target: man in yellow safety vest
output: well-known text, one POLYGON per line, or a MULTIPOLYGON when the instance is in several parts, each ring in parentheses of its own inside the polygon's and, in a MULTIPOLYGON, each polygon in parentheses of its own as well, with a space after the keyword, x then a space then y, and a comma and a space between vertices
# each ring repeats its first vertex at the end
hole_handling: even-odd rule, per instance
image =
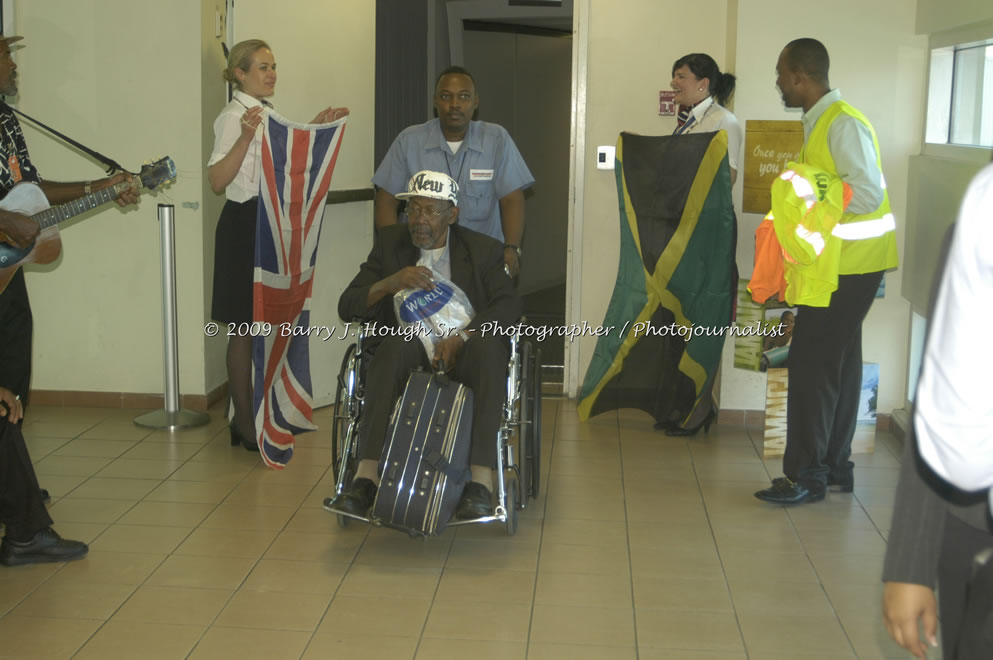
POLYGON ((783 463, 786 477, 774 479, 771 487, 754 494, 760 499, 783 505, 823 500, 829 486, 852 492, 854 464, 849 460, 859 405, 862 373, 861 328, 885 271, 898 265, 895 236, 895 221, 890 210, 875 131, 864 115, 841 99, 840 91, 831 89, 828 78, 829 58, 826 48, 817 40, 805 38, 792 41, 779 54, 777 84, 786 108, 802 108, 805 140, 799 161, 838 177, 851 188, 852 198, 831 235, 842 240, 837 268, 837 287, 828 299, 798 290, 798 308, 788 362, 789 378, 786 445, 783 463))

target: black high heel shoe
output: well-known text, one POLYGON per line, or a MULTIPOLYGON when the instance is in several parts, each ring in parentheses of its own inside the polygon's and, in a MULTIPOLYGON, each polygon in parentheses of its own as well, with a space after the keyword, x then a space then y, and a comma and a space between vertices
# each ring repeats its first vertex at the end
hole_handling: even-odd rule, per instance
POLYGON ((677 426, 670 427, 665 431, 668 436, 675 437, 694 436, 702 427, 705 433, 709 432, 709 428, 715 420, 717 413, 716 409, 712 407, 710 411, 701 424, 691 429, 687 429, 677 426))
POLYGON ((257 443, 248 440, 238 429, 233 419, 229 424, 230 440, 231 447, 239 444, 247 450, 258 452, 259 450, 257 443))

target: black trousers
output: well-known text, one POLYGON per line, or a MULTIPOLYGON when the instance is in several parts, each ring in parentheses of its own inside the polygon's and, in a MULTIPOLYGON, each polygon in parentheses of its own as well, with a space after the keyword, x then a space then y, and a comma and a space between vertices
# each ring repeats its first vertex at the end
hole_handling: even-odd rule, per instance
MULTIPOLYGON (((453 371, 454 378, 472 389, 474 396, 472 438, 470 462, 473 466, 496 467, 497 438, 506 391, 506 379, 509 351, 504 342, 497 338, 476 336, 471 338, 462 348, 453 371)), ((359 429, 359 457, 378 461, 382 454, 390 418, 396 401, 403 393, 410 371, 418 367, 431 368, 423 346, 419 340, 406 341, 400 337, 388 337, 377 346, 369 364, 366 381, 364 406, 359 429)))
POLYGON ((22 403, 26 408, 28 400, 31 370, 33 319, 22 268, 18 269, 5 289, 0 295, 0 385, 20 396, 22 403))
POLYGON ((28 540, 36 533, 50 526, 52 521, 41 498, 38 482, 19 425, 9 423, 5 418, 0 418, 0 520, 6 527, 6 536, 13 540, 23 541, 28 540))
POLYGON ((838 286, 827 308, 800 306, 796 318, 788 359, 788 379, 787 439, 783 462, 785 476, 811 489, 824 489, 829 474, 836 479, 847 479, 855 466, 850 460, 852 440, 855 432, 862 376, 861 328, 883 276, 881 272, 839 276, 838 286))
MULTIPOLYGON (((969 596, 968 589, 973 576, 973 558, 979 551, 993 546, 993 534, 976 529, 950 513, 947 517, 938 573, 939 605, 942 637, 943 657, 952 660, 987 660, 993 657, 993 642, 990 637, 989 622, 993 620, 993 610, 982 613, 972 612, 971 620, 967 621, 966 604, 969 596), (980 619, 976 614, 985 614, 980 619)), ((979 579, 974 584, 974 588, 984 591, 986 603, 980 603, 988 607, 990 586, 979 579)), ((982 597, 983 592, 975 595, 982 597)))

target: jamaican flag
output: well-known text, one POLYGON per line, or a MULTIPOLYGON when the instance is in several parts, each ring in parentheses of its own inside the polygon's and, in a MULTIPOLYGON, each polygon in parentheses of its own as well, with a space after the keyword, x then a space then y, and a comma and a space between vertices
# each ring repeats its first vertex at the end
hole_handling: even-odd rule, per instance
POLYGON ((653 137, 622 133, 616 147, 616 167, 621 233, 618 275, 603 325, 616 329, 599 339, 582 387, 579 409, 581 420, 617 408, 637 408, 649 413, 660 423, 692 428, 700 425, 711 411, 713 382, 720 362, 726 329, 733 317, 737 275, 735 260, 736 224, 732 204, 726 131, 653 137))

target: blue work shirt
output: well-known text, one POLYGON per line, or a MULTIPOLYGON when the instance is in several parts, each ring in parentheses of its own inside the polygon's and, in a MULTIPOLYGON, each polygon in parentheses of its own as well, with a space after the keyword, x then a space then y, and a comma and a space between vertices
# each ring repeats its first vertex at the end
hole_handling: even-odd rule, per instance
POLYGON ((397 136, 373 178, 373 184, 393 195, 405 192, 410 177, 423 169, 448 173, 459 185, 459 224, 504 242, 499 205, 499 200, 511 192, 531 186, 534 180, 514 142, 503 127, 488 122, 471 121, 458 151, 453 155, 442 133, 439 119, 435 118, 423 124, 408 127, 397 136))

